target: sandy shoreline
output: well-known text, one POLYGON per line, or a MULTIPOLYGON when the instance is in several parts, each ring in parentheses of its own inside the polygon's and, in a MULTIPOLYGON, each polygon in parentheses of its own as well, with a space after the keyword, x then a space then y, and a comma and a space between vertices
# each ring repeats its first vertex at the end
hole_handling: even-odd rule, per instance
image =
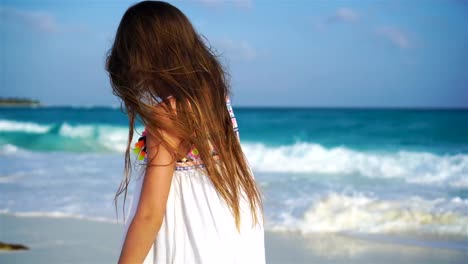
MULTIPOLYGON (((8 252, 0 252, 0 264, 17 263, 94 263, 99 264, 116 263, 119 252, 119 245, 123 230, 121 225, 103 222, 69 218, 27 217, 21 217, 5 214, 0 214, 0 241, 12 243, 20 243, 32 248, 28 251, 8 252)), ((337 263, 428 263, 463 263, 468 257, 467 248, 454 249, 397 244, 390 242, 361 239, 341 235, 325 234, 318 234, 303 236, 297 234, 274 232, 266 232, 265 239, 267 263, 274 264, 337 263)))

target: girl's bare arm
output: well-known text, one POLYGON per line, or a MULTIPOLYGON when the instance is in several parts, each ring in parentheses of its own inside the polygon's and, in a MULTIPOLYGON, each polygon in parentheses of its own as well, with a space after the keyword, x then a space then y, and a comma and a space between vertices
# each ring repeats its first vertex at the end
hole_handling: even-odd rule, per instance
MULTIPOLYGON (((174 167, 175 160, 168 150, 162 144, 158 144, 156 149, 156 140, 152 134, 148 131, 146 138, 148 161, 141 191, 139 203, 134 217, 128 229, 119 260, 118 264, 134 264, 143 262, 152 245, 161 226, 165 212, 168 195, 170 190, 174 167), (167 166, 153 166, 157 164, 167 166)), ((163 132, 164 138, 172 145, 177 147, 180 143, 180 139, 163 132)))

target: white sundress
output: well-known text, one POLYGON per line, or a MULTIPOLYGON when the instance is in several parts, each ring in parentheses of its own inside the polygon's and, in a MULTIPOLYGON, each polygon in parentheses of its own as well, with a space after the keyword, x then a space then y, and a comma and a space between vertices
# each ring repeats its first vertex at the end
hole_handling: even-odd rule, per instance
MULTIPOLYGON (((160 229, 145 259, 144 264, 239 264, 265 264, 264 230, 260 212, 260 223, 253 226, 249 202, 244 198, 240 200, 241 221, 240 232, 237 231, 233 216, 227 205, 217 191, 209 178, 203 172, 205 168, 198 166, 175 168, 166 207, 165 215, 160 229)), ((141 172, 138 178, 133 178, 135 186, 130 209, 126 218, 121 246, 137 208, 144 176, 141 172)), ((227 105, 237 131, 237 127, 230 103, 227 98, 227 105)))

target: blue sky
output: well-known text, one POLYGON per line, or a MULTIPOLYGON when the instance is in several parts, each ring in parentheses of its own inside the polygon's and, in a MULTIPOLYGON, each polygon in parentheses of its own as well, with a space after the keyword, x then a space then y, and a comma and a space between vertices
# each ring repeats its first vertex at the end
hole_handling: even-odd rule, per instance
MULTIPOLYGON (((199 32, 207 37, 211 45, 222 54, 222 61, 230 71, 234 106, 382 107, 468 107, 468 0, 380 1, 349 1, 313 0, 309 1, 201 0, 170 1, 187 15, 199 32)), ((116 105, 104 67, 105 53, 109 49, 120 19, 127 7, 136 1, 43 0, 39 1, 3 0, 0 5, 0 97, 20 96, 38 99, 48 105, 116 105)))

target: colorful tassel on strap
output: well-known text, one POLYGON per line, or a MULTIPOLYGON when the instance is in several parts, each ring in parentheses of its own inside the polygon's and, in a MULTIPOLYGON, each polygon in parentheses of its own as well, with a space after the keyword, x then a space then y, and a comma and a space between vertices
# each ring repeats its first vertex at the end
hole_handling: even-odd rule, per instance
POLYGON ((146 162, 146 130, 144 130, 141 136, 135 144, 133 150, 133 152, 137 155, 137 159, 140 160, 145 160, 146 162))

